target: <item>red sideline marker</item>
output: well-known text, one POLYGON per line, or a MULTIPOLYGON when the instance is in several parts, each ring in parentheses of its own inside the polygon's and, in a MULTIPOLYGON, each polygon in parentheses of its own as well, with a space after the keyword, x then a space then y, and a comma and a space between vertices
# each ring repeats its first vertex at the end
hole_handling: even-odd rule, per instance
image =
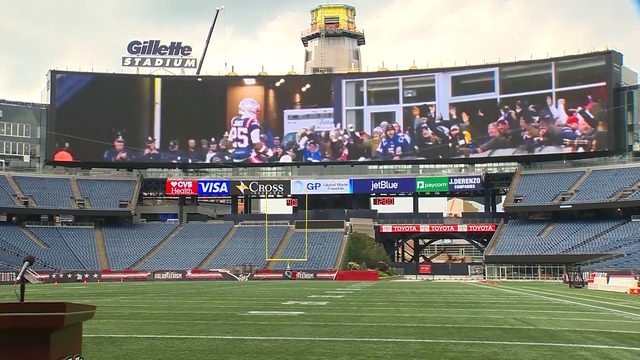
POLYGON ((58 281, 56 281, 55 280, 54 285, 58 285, 58 281))

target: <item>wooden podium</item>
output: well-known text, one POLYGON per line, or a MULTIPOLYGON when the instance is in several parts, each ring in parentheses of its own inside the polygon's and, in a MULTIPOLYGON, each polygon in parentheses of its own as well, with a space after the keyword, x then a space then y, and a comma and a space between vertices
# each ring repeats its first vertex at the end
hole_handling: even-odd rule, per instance
POLYGON ((0 303, 0 359, 7 359, 62 360, 82 355, 82 323, 94 317, 96 306, 85 304, 58 302, 12 302, 10 303, 0 303))

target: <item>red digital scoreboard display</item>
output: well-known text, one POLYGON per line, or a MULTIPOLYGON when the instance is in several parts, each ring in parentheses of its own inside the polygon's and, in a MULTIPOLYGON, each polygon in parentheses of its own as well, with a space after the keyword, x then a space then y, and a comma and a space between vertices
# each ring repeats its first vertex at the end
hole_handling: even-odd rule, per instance
POLYGON ((298 203, 297 199, 288 198, 286 204, 288 206, 293 207, 297 207, 298 203))
POLYGON ((379 198, 374 198, 373 201, 373 205, 376 206, 390 206, 394 205, 394 198, 392 197, 381 197, 379 198))

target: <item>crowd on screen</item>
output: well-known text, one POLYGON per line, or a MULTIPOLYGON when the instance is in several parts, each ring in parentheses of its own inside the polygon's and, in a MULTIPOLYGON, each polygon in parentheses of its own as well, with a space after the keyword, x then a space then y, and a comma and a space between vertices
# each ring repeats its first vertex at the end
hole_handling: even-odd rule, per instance
MULTIPOLYGON (((314 127, 300 129, 294 139, 284 144, 281 137, 263 134, 256 115, 252 126, 260 132, 259 139, 254 139, 246 156, 247 162, 258 163, 420 159, 444 159, 486 153, 501 149, 521 150, 521 153, 534 153, 537 149, 548 146, 569 148, 575 152, 588 152, 608 149, 607 129, 602 108, 589 97, 581 103, 569 104, 563 99, 559 99, 555 105, 549 96, 545 104, 529 104, 519 99, 513 109, 507 106, 500 108, 498 118, 487 119, 482 109, 467 109, 450 106, 448 120, 438 113, 432 104, 413 108, 412 119, 404 119, 405 129, 400 124, 382 122, 369 133, 357 130, 351 125, 343 129, 339 127, 331 131, 317 132, 314 127), (261 149, 255 152, 254 143, 261 143, 261 149)), ((167 149, 157 149, 156 140, 149 136, 146 149, 136 151, 126 148, 124 137, 117 135, 112 147, 104 153, 103 161, 114 162, 214 163, 237 162, 239 150, 238 140, 226 132, 221 139, 188 139, 184 145, 177 140, 172 140, 167 149)))

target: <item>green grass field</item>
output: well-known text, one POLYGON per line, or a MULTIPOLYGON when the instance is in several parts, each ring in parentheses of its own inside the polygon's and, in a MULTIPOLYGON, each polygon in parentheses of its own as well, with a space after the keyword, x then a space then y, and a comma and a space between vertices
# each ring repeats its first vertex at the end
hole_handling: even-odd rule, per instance
MULTIPOLYGON (((411 359, 640 359, 640 296, 571 289, 559 284, 501 284, 497 287, 467 283, 427 282, 399 282, 353 283, 322 281, 269 281, 239 282, 196 281, 190 282, 164 282, 65 284, 54 286, 50 284, 32 285, 27 288, 27 301, 68 301, 92 303, 98 306, 96 317, 85 324, 84 357, 89 360, 136 359, 382 359, 386 358, 411 359)), ((0 286, 0 301, 16 301, 12 286, 0 286)))

